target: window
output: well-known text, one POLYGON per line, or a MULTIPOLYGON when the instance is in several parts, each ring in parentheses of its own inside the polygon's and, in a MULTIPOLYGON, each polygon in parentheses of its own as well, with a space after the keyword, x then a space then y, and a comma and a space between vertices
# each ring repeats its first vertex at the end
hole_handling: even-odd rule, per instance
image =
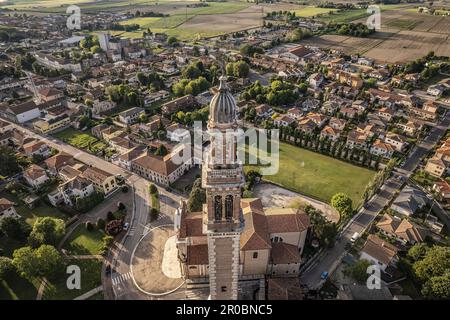
POLYGON ((218 195, 214 197, 214 208, 215 220, 218 221, 222 220, 222 197, 219 195, 218 195))
POLYGON ((231 220, 233 217, 233 196, 231 195, 227 195, 225 199, 225 215, 227 220, 231 220))
POLYGON ((258 252, 253 252, 253 259, 257 259, 258 257, 258 252))
POLYGON ((227 291, 227 287, 226 286, 222 286, 221 288, 221 292, 226 292, 227 291))

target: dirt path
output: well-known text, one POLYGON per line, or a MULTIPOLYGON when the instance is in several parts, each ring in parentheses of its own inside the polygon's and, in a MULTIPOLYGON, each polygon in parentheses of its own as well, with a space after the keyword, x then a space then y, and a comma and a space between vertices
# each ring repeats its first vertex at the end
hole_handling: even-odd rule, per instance
POLYGON ((266 183, 262 183, 257 185, 256 185, 253 191, 255 197, 261 198, 263 206, 267 208, 270 207, 285 207, 297 199, 306 203, 323 212, 326 218, 331 221, 337 223, 339 219, 339 214, 329 205, 325 203, 309 197, 291 191, 272 184, 266 183))

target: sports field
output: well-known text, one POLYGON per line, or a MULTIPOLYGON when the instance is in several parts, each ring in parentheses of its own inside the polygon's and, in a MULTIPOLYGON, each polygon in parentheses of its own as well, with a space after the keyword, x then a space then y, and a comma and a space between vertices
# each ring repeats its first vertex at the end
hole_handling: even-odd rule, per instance
MULTIPOLYGON (((278 184, 288 189, 313 197, 317 198, 325 202, 329 203, 332 196, 338 192, 343 192, 349 195, 356 206, 361 200, 363 191, 365 187, 375 174, 375 171, 360 167, 317 153, 284 143, 280 143, 280 149, 279 170, 277 174, 270 176, 264 176, 265 180, 278 184)), ((246 171, 259 167, 250 165, 245 167, 246 171)))

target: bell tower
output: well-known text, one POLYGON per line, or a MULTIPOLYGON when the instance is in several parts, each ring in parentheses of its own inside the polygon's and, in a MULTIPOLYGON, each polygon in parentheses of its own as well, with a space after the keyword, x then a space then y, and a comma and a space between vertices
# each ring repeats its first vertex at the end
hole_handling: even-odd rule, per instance
POLYGON ((210 297, 214 300, 237 300, 238 291, 240 236, 243 226, 243 221, 240 203, 241 186, 245 183, 241 164, 237 158, 237 140, 236 103, 227 86, 225 77, 221 77, 219 90, 210 102, 210 113, 208 123, 208 133, 210 137, 210 148, 206 155, 202 171, 202 184, 206 191, 206 203, 204 215, 204 226, 208 241, 210 297))

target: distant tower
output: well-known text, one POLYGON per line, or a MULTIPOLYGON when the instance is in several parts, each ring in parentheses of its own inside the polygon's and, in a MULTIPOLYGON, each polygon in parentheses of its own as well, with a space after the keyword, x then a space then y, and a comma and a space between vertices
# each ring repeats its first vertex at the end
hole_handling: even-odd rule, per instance
POLYGON ((208 124, 208 131, 211 143, 207 159, 203 166, 202 181, 203 186, 206 190, 206 211, 204 215, 204 225, 208 241, 210 296, 212 300, 237 300, 238 291, 240 237, 243 226, 243 220, 240 205, 240 194, 244 181, 242 166, 237 159, 237 140, 236 103, 226 84, 226 78, 222 76, 220 80, 219 91, 210 102, 210 112, 208 124))

